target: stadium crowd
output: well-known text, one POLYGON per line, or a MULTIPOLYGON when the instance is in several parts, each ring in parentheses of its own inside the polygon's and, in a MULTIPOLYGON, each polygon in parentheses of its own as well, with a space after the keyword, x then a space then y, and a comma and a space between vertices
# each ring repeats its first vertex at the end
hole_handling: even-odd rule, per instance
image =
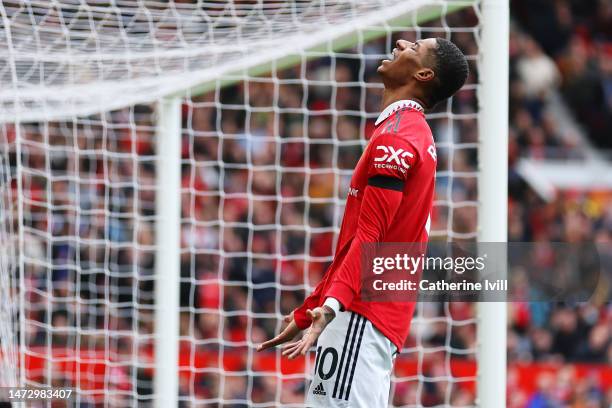
MULTIPOLYGON (((303 400, 304 380, 278 380, 278 360, 257 375, 247 369, 256 357, 250 347, 279 330, 278 314, 286 314, 301 303, 307 288, 316 284, 329 264, 349 178, 378 113, 381 89, 374 71, 381 56, 389 52, 387 40, 368 42, 362 49, 338 53, 334 58, 314 59, 278 73, 276 78, 250 78, 211 94, 190 98, 183 106, 181 305, 181 361, 192 367, 181 370, 181 395, 212 401, 208 406, 222 406, 215 398, 237 401, 223 406, 246 406, 245 400, 265 404, 280 396, 284 404, 303 400)), ((114 362, 109 381, 119 391, 111 397, 126 402, 135 391, 144 396, 151 393, 151 348, 154 258, 155 178, 154 115, 150 107, 137 107, 90 119, 24 127, 23 159, 26 238, 27 338, 32 350, 56 348, 106 350, 105 356, 114 362)), ((612 6, 607 1, 513 1, 514 22, 511 35, 510 166, 509 241, 612 242, 612 191, 561 191, 553 201, 542 200, 520 177, 513 168, 520 157, 569 159, 582 157, 578 134, 560 128, 548 107, 551 94, 560 93, 595 145, 610 147, 612 99, 612 6)), ((509 304, 508 362, 557 364, 560 369, 538 376, 536 392, 525 392, 512 370, 509 374, 510 407, 610 407, 612 392, 590 376, 578 375, 572 363, 612 364, 612 309, 605 295, 582 304, 518 303, 509 304)), ((451 38, 472 58, 470 84, 447 105, 440 106, 430 115, 439 157, 437 198, 431 239, 475 239, 476 230, 476 70, 474 33, 454 33, 451 38)), ((420 304, 418 317, 447 317, 436 323, 417 323, 399 360, 423 360, 422 372, 398 374, 393 400, 394 405, 470 405, 474 389, 453 384, 445 356, 473 361, 476 336, 473 304, 420 304)), ((475 27, 478 23, 471 10, 447 16, 448 26, 475 27)), ((53 377, 55 384, 74 381, 68 375, 47 367, 32 375, 53 377)), ((445 35, 433 24, 422 27, 424 35, 445 35)), ((415 40, 417 32, 406 32, 404 37, 415 40)))

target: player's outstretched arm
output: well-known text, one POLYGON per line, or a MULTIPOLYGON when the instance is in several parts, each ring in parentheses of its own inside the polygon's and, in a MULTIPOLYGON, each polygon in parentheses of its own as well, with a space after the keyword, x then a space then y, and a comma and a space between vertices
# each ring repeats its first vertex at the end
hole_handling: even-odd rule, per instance
POLYGON ((348 251, 344 257, 342 263, 330 279, 330 281, 321 297, 324 301, 328 298, 336 299, 341 305, 344 310, 349 310, 354 299, 359 295, 361 288, 361 252, 363 244, 381 242, 390 226, 402 203, 405 184, 408 179, 411 169, 418 165, 420 155, 412 143, 392 132, 382 134, 372 141, 369 147, 369 156, 364 156, 367 169, 367 185, 364 189, 357 224, 357 229, 348 251), (389 166, 381 166, 381 162, 393 164, 389 166), (396 155, 402 155, 395 160, 396 155))
POLYGON ((365 189, 359 217, 357 231, 354 238, 341 266, 331 279, 331 284, 323 296, 324 300, 329 297, 339 300, 344 310, 348 310, 354 299, 361 292, 361 252, 363 244, 380 242, 396 214, 400 206, 402 199, 403 180, 390 177, 377 176, 369 179, 369 184, 365 189))
POLYGON ((257 346, 257 350, 258 352, 287 342, 295 338, 301 331, 301 330, 297 325, 294 319, 293 312, 291 314, 284 317, 283 320, 288 324, 282 332, 275 337, 257 346))
MULTIPOLYGON (((379 185, 375 182, 366 187, 356 235, 343 264, 338 272, 332 279, 332 286, 327 292, 325 298, 330 297, 337 299, 344 307, 346 311, 350 305, 354 297, 360 290, 360 269, 359 265, 361 246, 364 242, 379 242, 397 211, 402 199, 401 188, 403 184, 402 180, 392 179, 383 181, 383 185, 379 185), (392 189, 387 189, 389 182, 393 185, 392 189)), ((335 313, 331 307, 324 305, 316 308, 306 310, 306 318, 312 322, 302 339, 296 341, 283 346, 283 355, 291 359, 304 355, 314 344, 328 324, 334 319, 335 313)))

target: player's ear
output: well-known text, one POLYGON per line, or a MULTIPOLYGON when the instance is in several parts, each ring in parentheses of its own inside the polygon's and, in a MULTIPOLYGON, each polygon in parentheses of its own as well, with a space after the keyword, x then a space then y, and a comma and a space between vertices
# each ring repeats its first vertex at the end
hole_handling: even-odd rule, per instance
POLYGON ((435 75, 434 71, 430 68, 422 68, 416 72, 415 77, 418 81, 424 82, 428 82, 434 79, 435 75))

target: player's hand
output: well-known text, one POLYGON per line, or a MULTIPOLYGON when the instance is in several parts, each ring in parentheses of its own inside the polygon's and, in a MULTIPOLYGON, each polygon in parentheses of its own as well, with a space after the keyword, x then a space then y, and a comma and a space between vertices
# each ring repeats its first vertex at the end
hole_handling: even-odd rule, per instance
POLYGON ((324 305, 311 310, 307 310, 307 314, 311 318, 312 323, 301 340, 283 346, 282 354, 286 356, 290 359, 293 359, 301 355, 305 355, 308 350, 315 344, 320 335, 328 324, 332 321, 335 316, 335 312, 329 307, 324 305))
POLYGON ((286 328, 279 334, 275 337, 261 344, 257 348, 258 352, 278 345, 286 342, 291 340, 301 331, 298 327, 294 320, 292 311, 292 313, 284 317, 283 321, 288 324, 286 328))

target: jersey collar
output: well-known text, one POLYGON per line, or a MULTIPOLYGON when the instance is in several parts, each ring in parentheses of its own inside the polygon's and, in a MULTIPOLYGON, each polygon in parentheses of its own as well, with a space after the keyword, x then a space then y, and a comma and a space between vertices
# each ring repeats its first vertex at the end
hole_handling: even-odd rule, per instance
POLYGON ((378 117, 374 125, 377 126, 397 111, 406 108, 410 108, 416 110, 420 112, 424 112, 424 108, 417 102, 412 100, 400 100, 393 103, 386 107, 383 111, 378 117))

